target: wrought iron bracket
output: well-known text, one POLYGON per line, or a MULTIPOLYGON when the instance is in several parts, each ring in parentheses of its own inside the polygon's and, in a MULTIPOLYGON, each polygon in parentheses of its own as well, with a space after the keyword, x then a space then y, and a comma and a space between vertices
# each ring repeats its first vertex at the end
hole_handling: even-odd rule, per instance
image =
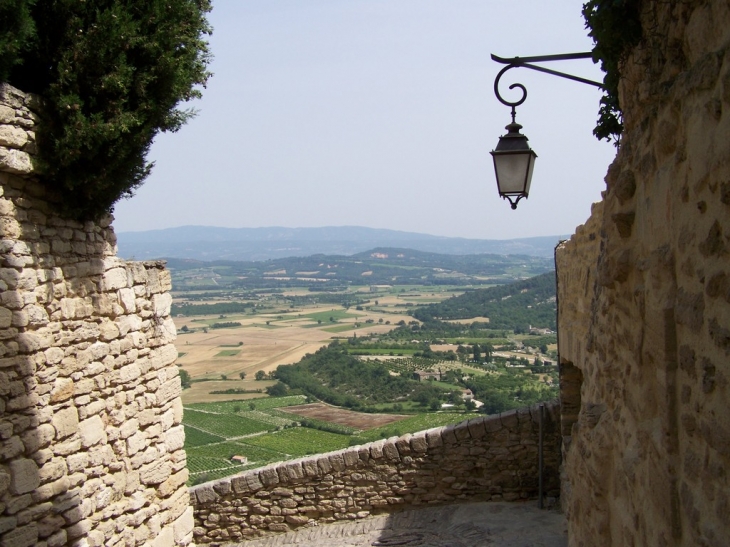
POLYGON ((504 58, 492 54, 491 59, 498 63, 507 65, 500 71, 495 79, 494 86, 494 91, 497 98, 501 103, 512 108, 512 121, 515 122, 515 108, 523 103, 527 97, 527 91, 524 85, 520 83, 515 83, 509 86, 509 90, 517 88, 522 91, 522 95, 520 99, 516 101, 508 101, 499 93, 499 82, 503 75, 509 70, 515 68, 525 68, 561 77, 600 88, 605 88, 602 83, 577 76, 554 70, 533 64, 537 62, 546 62, 561 61, 583 59, 592 59, 593 54, 590 52, 575 53, 522 57, 504 58))

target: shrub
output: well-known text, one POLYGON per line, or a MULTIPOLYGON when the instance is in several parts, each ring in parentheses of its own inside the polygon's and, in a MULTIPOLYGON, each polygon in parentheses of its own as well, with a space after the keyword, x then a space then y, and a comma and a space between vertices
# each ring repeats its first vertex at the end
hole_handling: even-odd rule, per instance
POLYGON ((61 199, 59 212, 67 217, 83 220, 96 218, 110 210, 119 198, 131 195, 150 173, 153 164, 146 162, 146 155, 154 137, 161 131, 176 131, 193 115, 193 111, 177 109, 178 103, 201 96, 197 86, 204 86, 211 73, 206 70, 210 57, 204 36, 212 32, 205 17, 211 8, 210 0, 109 0, 105 2, 0 0, 0 30, 6 30, 0 39, 0 78, 25 91, 40 94, 44 105, 37 131, 38 155, 42 180, 61 199), (20 32, 6 32, 19 24, 20 32))
POLYGON ((179 373, 181 381, 181 386, 184 390, 191 387, 191 379, 190 375, 187 371, 183 369, 179 369, 179 373))
POLYGON ((583 15, 590 35, 594 39, 593 62, 599 62, 606 74, 604 80, 604 96, 600 99, 599 118, 593 134, 599 139, 613 139, 617 142, 623 128, 618 93, 621 66, 630 51, 642 38, 642 30, 639 15, 638 3, 630 0, 588 0, 583 7, 583 15))
POLYGON ((22 55, 35 35, 35 26, 29 10, 36 0, 0 0, 0 82, 7 81, 10 72, 14 67, 22 62, 22 55))

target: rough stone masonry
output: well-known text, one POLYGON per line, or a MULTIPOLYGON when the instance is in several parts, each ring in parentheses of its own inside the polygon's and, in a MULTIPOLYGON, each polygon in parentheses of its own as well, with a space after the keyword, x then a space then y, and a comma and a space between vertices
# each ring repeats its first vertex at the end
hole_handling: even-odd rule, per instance
POLYGON ((67 221, 54 215, 50 206, 54 198, 35 180, 33 172, 35 99, 5 84, 0 85, 0 547, 119 546, 180 547, 192 543, 193 516, 189 501, 179 376, 176 365, 175 328, 170 317, 170 277, 162 262, 126 262, 117 258, 110 217, 97 223, 67 221))
MULTIPOLYGON (((195 508, 195 539, 198 544, 224 545, 228 542, 337 521, 355 520, 421 506, 476 501, 515 501, 536 498, 538 491, 539 406, 535 405, 491 416, 479 416, 460 423, 337 451, 279 463, 194 487, 191 491, 191 502, 195 508)), ((560 440, 558 405, 554 402, 544 408, 544 442, 545 492, 553 498, 559 494, 560 440)))
POLYGON ((557 251, 562 415, 566 472, 561 493, 568 519, 571 546, 683 545, 692 546, 728 546, 730 539, 730 296, 730 3, 726 0, 689 0, 681 2, 639 1, 644 38, 623 66, 620 96, 625 128, 616 160, 609 169, 604 202, 594 207, 590 221, 557 251))

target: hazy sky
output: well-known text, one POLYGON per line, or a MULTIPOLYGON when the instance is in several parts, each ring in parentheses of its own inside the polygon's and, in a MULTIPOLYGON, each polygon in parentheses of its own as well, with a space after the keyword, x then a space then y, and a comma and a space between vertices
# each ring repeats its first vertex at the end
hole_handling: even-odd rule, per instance
MULTIPOLYGON (((494 98, 493 81, 501 66, 490 60, 490 52, 505 57, 588 51, 592 46, 580 14, 582 0, 214 0, 211 44, 214 74, 196 107, 200 114, 177 133, 160 135, 152 147, 153 173, 134 198, 118 203, 115 213, 116 231, 136 231, 187 225, 238 227, 303 227, 355 225, 470 238, 498 239, 570 233, 589 216, 591 203, 599 200, 607 167, 615 154, 614 146, 592 137, 601 93, 593 87, 523 69, 513 69, 502 79, 505 97, 510 83, 523 82, 530 94, 516 115, 538 156, 530 197, 514 211, 498 196, 490 153, 509 120, 509 109, 494 98)), ((554 68, 601 80, 603 74, 590 60, 550 64, 554 68)))

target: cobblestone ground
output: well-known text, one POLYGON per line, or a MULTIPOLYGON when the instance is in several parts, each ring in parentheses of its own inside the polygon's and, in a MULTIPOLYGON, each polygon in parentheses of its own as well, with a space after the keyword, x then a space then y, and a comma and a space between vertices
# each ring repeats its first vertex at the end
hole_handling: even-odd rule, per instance
POLYGON ((227 547, 281 547, 293 545, 319 547, 388 547, 392 546, 431 547, 567 547, 566 521, 561 513, 551 510, 538 510, 536 502, 520 503, 505 503, 489 502, 452 505, 407 511, 395 515, 374 517, 358 521, 317 526, 263 539, 231 544, 227 547))

